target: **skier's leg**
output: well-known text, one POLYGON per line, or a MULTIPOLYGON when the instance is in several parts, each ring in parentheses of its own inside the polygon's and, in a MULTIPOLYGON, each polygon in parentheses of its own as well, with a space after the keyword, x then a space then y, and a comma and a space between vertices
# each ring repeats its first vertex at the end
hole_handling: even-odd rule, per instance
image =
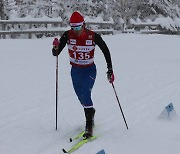
POLYGON ((94 119, 95 110, 93 107, 93 103, 91 98, 91 94, 93 86, 95 81, 96 75, 96 69, 95 65, 89 68, 82 69, 76 68, 72 68, 71 73, 73 85, 75 91, 82 105, 83 105, 86 119, 86 124, 84 137, 87 138, 91 137, 93 135, 93 131, 94 119))
POLYGON ((96 75, 96 69, 95 65, 94 65, 89 68, 76 68, 72 67, 71 72, 72 81, 75 92, 79 100, 84 107, 87 108, 93 107, 93 103, 91 98, 91 94, 93 86, 95 81, 96 75))
POLYGON ((93 103, 91 98, 91 94, 93 86, 95 81, 96 75, 96 70, 95 66, 87 70, 86 75, 87 76, 83 79, 85 80, 84 83, 86 83, 82 85, 81 101, 84 107, 84 109, 86 120, 85 132, 84 136, 85 138, 89 138, 89 137, 93 136, 94 117, 95 113, 95 109, 93 107, 93 103))
POLYGON ((88 138, 93 136, 93 131, 94 121, 95 109, 93 108, 84 108, 85 115, 86 119, 85 134, 83 136, 86 138, 88 138))
POLYGON ((82 78, 82 74, 80 70, 79 69, 79 68, 72 67, 71 70, 71 75, 73 87, 76 94, 78 98, 78 100, 81 94, 81 88, 82 90, 81 85, 83 84, 81 78, 82 78))

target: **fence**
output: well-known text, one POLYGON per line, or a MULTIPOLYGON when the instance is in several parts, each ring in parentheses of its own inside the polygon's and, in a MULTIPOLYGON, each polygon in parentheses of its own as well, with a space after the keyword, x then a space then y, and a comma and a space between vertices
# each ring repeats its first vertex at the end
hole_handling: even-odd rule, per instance
POLYGON ((141 24, 133 24, 129 25, 125 31, 124 32, 126 33, 131 32, 135 33, 133 32, 138 32, 146 34, 171 34, 180 35, 180 28, 178 27, 174 27, 176 28, 171 27, 171 29, 168 29, 164 27, 159 24, 154 23, 148 24, 150 23, 143 23, 141 24))
MULTIPOLYGON (((60 21, 18 21, 4 20, 0 20, 0 38, 7 38, 7 36, 10 38, 16 38, 21 35, 23 34, 28 36, 28 38, 32 38, 33 34, 34 35, 39 38, 43 36, 43 35, 48 36, 62 35, 68 28, 63 28, 63 23, 60 21)), ((99 23, 97 22, 86 22, 87 27, 90 29, 95 29, 93 30, 100 34, 113 34, 113 25, 115 24, 108 22, 99 23)))

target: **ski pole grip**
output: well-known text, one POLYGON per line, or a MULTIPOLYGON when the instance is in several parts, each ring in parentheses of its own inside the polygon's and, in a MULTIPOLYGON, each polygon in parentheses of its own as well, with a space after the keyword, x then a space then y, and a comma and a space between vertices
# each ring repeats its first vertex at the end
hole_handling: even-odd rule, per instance
POLYGON ((53 46, 58 46, 59 44, 59 42, 58 38, 54 38, 53 42, 53 46))

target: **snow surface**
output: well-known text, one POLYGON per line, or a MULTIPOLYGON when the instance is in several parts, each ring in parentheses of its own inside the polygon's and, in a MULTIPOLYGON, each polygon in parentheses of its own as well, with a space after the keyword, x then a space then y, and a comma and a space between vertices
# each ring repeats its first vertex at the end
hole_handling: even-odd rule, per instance
MULTIPOLYGON (((107 82, 106 75, 106 64, 102 53, 98 47, 96 47, 95 60, 98 70, 97 79, 92 94, 96 115, 95 120, 96 126, 94 134, 100 136, 96 140, 85 145, 73 154, 94 154, 102 149, 108 154, 179 154, 180 148, 180 119, 178 115, 180 114, 180 72, 179 68, 180 64, 180 50, 179 36, 124 34, 103 36, 109 47, 111 52, 113 62, 115 77, 115 86, 130 130, 126 129, 124 122, 111 85, 107 82), (159 119, 159 115, 171 101, 177 114, 174 118, 159 119)), ((58 131, 55 130, 55 57, 51 56, 52 38, 26 40, 20 39, 14 40, 10 39, 4 40, 0 39, 0 73, 0 153, 5 154, 60 154, 62 148, 67 148, 71 145, 68 141, 69 137, 84 129, 85 120, 83 110, 73 90, 70 75, 70 66, 66 47, 59 57, 59 93, 58 116, 58 131)))

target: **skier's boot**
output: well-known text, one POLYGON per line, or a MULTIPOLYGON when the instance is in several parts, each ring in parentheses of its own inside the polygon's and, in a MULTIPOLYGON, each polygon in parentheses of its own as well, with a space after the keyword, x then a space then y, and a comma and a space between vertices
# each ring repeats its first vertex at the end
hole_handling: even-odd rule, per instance
POLYGON ((85 132, 83 136, 85 139, 89 138, 93 136, 93 131, 94 121, 95 109, 93 108, 84 108, 85 115, 86 119, 86 123, 85 132))

